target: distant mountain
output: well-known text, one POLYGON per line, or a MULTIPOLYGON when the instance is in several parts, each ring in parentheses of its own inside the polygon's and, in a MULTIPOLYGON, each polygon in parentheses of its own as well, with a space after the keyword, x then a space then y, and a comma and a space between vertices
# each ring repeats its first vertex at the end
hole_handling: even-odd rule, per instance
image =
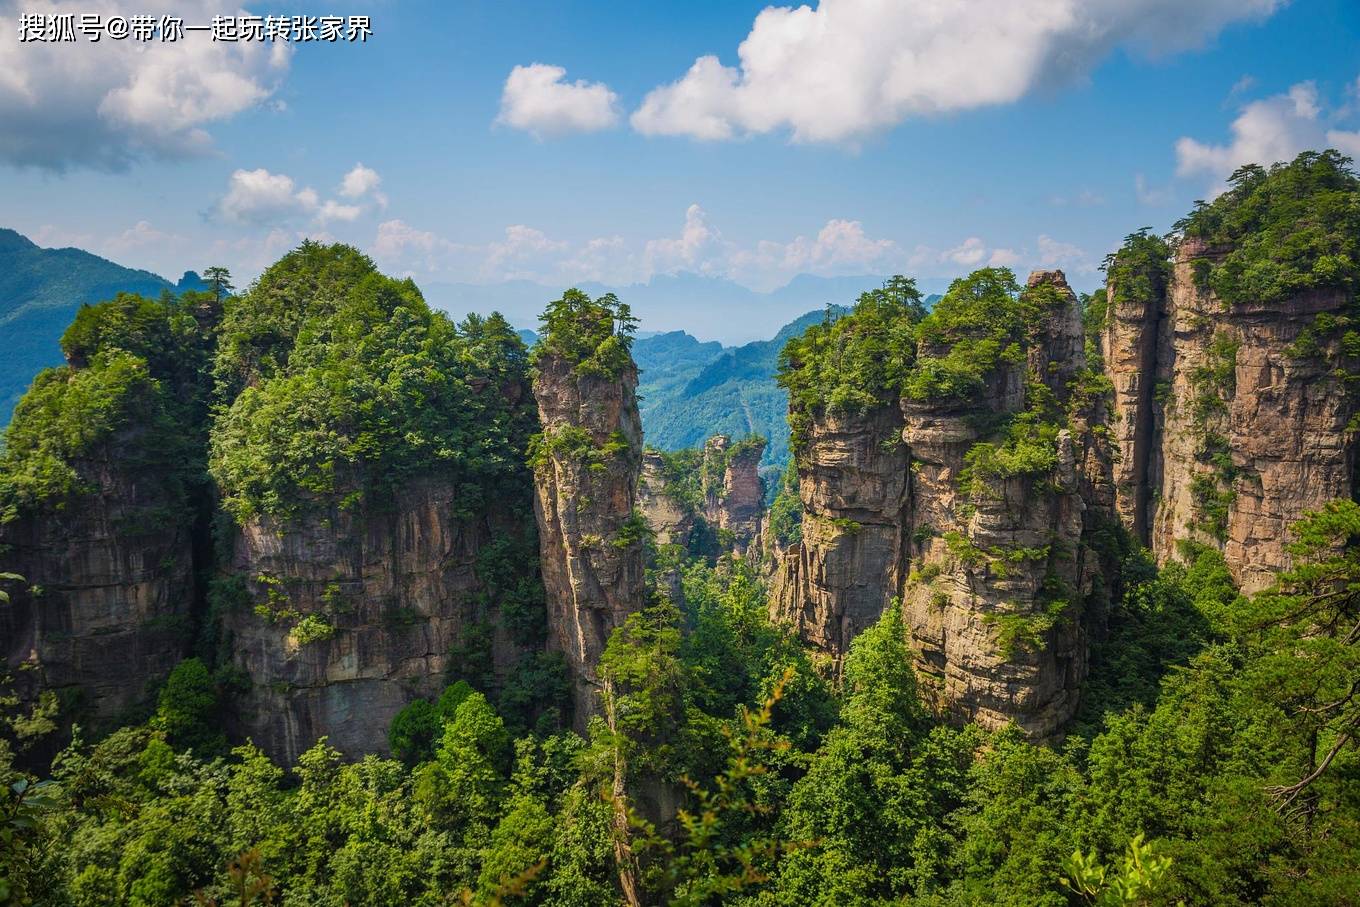
POLYGON ((61 364, 60 338, 81 305, 100 301, 125 291, 157 296, 163 291, 180 292, 205 286, 195 272, 186 272, 177 285, 149 272, 125 268, 90 253, 73 248, 43 249, 13 230, 0 228, 0 337, 4 338, 4 350, 0 360, 0 427, 7 423, 13 408, 36 374, 45 367, 61 364))
MULTIPOLYGON (((827 316, 825 308, 806 313, 779 330, 774 338, 726 348, 714 342, 704 343, 679 330, 634 342, 634 357, 640 368, 640 408, 646 443, 667 450, 698 446, 715 433, 724 433, 736 438, 756 433, 770 439, 761 465, 781 468, 788 460, 787 394, 775 383, 779 353, 786 341, 827 316)), ((844 310, 836 306, 833 314, 844 310)))
MULTIPOLYGON (((579 288, 595 297, 611 291, 628 303, 646 331, 685 331, 694 336, 716 339, 728 345, 766 339, 772 326, 785 324, 805 312, 830 304, 849 305, 865 290, 883 283, 882 276, 833 277, 797 276, 786 285, 771 292, 758 292, 726 279, 684 272, 673 275, 657 275, 647 283, 618 286, 584 283, 579 288)), ((484 286, 464 283, 421 283, 427 301, 459 318, 468 312, 488 313, 497 309, 515 325, 534 326, 546 303, 559 296, 564 288, 522 280, 484 286)), ((935 290, 943 287, 922 285, 923 290, 935 290)))
MULTIPOLYGON (((786 392, 776 383, 779 355, 786 342, 828 316, 837 317, 849 308, 835 305, 810 311, 782 327, 773 338, 731 347, 701 342, 681 330, 635 341, 633 353, 641 371, 639 394, 646 443, 667 450, 698 446, 715 433, 726 433, 736 438, 755 433, 770 439, 761 466, 781 469, 789 458, 786 392)), ((940 296, 933 294, 925 299, 930 307, 940 296)))

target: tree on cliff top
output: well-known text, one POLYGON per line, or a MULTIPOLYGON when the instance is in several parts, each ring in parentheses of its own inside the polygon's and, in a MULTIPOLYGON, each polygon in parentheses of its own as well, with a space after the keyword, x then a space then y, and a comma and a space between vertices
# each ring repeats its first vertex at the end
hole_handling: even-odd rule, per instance
POLYGON ((860 413, 881 404, 898 391, 911 366, 915 347, 914 329, 926 314, 922 299, 913 279, 896 275, 879 288, 861 294, 853 309, 843 317, 832 319, 830 311, 823 323, 810 326, 801 336, 790 339, 780 354, 778 381, 790 394, 790 424, 795 448, 800 444, 806 431, 808 417, 813 411, 824 408, 843 413, 860 413))
POLYGON ((1253 164, 1240 167, 1229 179, 1229 189, 1211 202, 1198 201, 1192 213, 1176 223, 1176 230, 1216 248, 1229 250, 1221 260, 1206 259, 1197 272, 1220 297, 1230 302, 1277 302, 1310 289, 1335 288, 1354 294, 1360 287, 1360 179, 1351 167, 1351 159, 1334 150, 1302 153, 1289 163, 1277 163, 1268 168, 1253 164))
POLYGON ((223 506, 241 521, 259 512, 285 516, 317 501, 352 506, 374 493, 386 497, 415 476, 440 475, 458 484, 460 506, 473 513, 493 488, 525 488, 523 454, 533 422, 526 393, 506 393, 507 384, 525 383, 526 356, 522 343, 502 317, 470 318, 457 327, 442 313, 431 311, 413 282, 385 277, 354 248, 305 243, 268 270, 244 296, 232 301, 225 313, 217 360, 218 392, 225 395, 213 427, 210 468, 223 493, 223 506))
POLYGON ((610 293, 593 300, 585 293, 573 288, 564 292, 562 297, 549 303, 540 318, 540 343, 532 350, 535 361, 546 355, 554 355, 571 364, 577 374, 609 378, 615 378, 632 364, 631 347, 638 320, 632 314, 629 306, 610 293))

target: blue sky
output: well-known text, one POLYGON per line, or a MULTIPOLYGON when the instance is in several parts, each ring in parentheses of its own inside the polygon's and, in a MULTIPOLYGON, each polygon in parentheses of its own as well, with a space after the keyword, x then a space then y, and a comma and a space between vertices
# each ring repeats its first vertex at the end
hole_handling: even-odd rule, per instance
MULTIPOLYGON (((0 1, 0 215, 0 222, 51 246, 78 245, 126 264, 170 274, 220 261, 246 280, 305 236, 350 242, 371 253, 383 268, 429 286, 526 280, 552 287, 590 281, 619 286, 688 271, 771 291, 795 276, 909 273, 931 289, 981 263, 1063 267, 1078 288, 1096 284, 1099 262, 1124 234, 1146 225, 1163 231, 1197 199, 1213 193, 1233 165, 1330 143, 1360 153, 1360 4, 1347 0, 974 0, 836 0, 798 12, 731 0, 687 3, 345 2, 252 12, 369 14, 375 35, 367 44, 270 46, 19 44, 15 22, 21 12, 181 13, 189 23, 236 11, 224 4, 0 1)), ((719 340, 761 335, 770 312, 734 312, 703 327, 719 340)), ((683 306, 642 312, 646 328, 686 327, 683 306)))

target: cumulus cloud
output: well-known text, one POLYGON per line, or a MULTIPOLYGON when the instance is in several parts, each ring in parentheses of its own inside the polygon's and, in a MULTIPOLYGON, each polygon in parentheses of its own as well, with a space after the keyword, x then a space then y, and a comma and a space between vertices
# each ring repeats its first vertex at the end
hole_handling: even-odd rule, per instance
POLYGON ((531 133, 534 137, 542 138, 576 132, 591 132, 610 128, 619 121, 618 96, 603 83, 567 82, 565 68, 541 63, 535 63, 525 66, 516 66, 507 78, 502 92, 500 112, 495 122, 531 133))
POLYGON ((356 163, 354 167, 343 177, 340 187, 340 194, 347 198, 357 199, 376 192, 382 181, 381 177, 376 170, 368 167, 361 163, 356 163))
POLYGON ((1303 82, 1293 86, 1285 93, 1250 102, 1242 107, 1230 127, 1231 140, 1225 144, 1205 143, 1190 137, 1182 137, 1176 142, 1177 174, 1181 176, 1207 175, 1221 181, 1239 166, 1251 163, 1266 165, 1291 159, 1301 151, 1332 147, 1348 154, 1360 153, 1360 132, 1337 128, 1337 118, 1347 115, 1344 108, 1332 111, 1325 110, 1314 82, 1303 82))
POLYGON ((276 174, 262 168, 252 170, 238 169, 231 174, 227 193, 219 202, 218 211, 225 220, 238 224, 261 225, 283 221, 315 212, 320 202, 314 190, 297 188, 292 178, 283 174, 276 174))
POLYGON ((218 203, 216 212, 221 219, 231 223, 254 226, 277 225, 311 217, 319 226, 339 222, 354 222, 364 213, 366 197, 379 207, 385 207, 387 199, 375 190, 381 179, 376 172, 359 164, 342 179, 340 194, 355 203, 346 203, 331 199, 324 199, 311 187, 299 188, 292 177, 262 168, 251 170, 238 169, 231 174, 227 192, 218 203))
POLYGON ((701 56, 679 80, 652 90, 631 117, 633 128, 648 135, 681 135, 703 140, 721 140, 788 129, 795 141, 851 141, 913 117, 1012 102, 1041 87, 1064 84, 1085 76, 1112 50, 1125 47, 1151 56, 1197 47, 1231 22, 1268 17, 1286 0, 1029 0, 975 0, 969 3, 941 3, 936 0, 823 0, 815 7, 768 7, 758 14, 749 34, 737 49, 738 65, 725 66, 716 55, 701 56))
POLYGON ((1069 273, 1087 274, 1094 273, 1097 268, 1095 261, 1087 251, 1077 245, 1056 240, 1042 233, 1037 240, 1037 262, 1041 268, 1060 268, 1069 273))
POLYGON ((268 101, 288 72, 290 52, 286 45, 249 42, 213 42, 206 33, 187 31, 182 41, 101 40, 94 44, 79 36, 77 43, 20 43, 12 33, 18 13, 95 15, 174 14, 189 24, 210 22, 214 15, 231 13, 231 9, 201 0, 147 0, 131 11, 111 0, 0 0, 0 20, 7 31, 0 48, 0 162, 60 171, 78 166, 117 171, 142 158, 175 158, 203 154, 213 147, 208 127, 268 101))
MULTIPOLYGON (((777 288, 800 273, 828 276, 892 273, 906 267, 908 256, 894 240, 871 236, 860 221, 832 218, 813 235, 798 235, 786 240, 760 240, 743 244, 726 238, 699 204, 689 205, 676 234, 638 241, 613 235, 572 242, 523 224, 507 227, 503 238, 482 244, 458 244, 395 219, 380 225, 371 249, 385 267, 404 272, 479 282, 525 279, 551 284, 595 282, 616 286, 648 281, 657 276, 690 273, 731 279, 761 291, 777 288)), ((1010 250, 986 248, 984 256, 990 263, 1007 264, 1017 259, 1010 250)), ((931 253, 930 263, 943 267, 940 253, 931 253)))

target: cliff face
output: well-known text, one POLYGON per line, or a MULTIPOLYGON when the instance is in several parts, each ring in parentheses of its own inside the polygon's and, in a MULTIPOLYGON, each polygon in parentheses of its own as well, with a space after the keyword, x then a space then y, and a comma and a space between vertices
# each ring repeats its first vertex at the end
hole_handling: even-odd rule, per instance
POLYGON ((760 552, 764 516, 763 485, 757 469, 766 444, 764 438, 752 438, 733 443, 727 435, 714 435, 701 450, 686 449, 669 454, 650 449, 643 453, 638 504, 659 546, 680 545, 694 554, 712 558, 727 551, 754 557, 760 552))
POLYGON ((461 515, 459 494, 449 482, 429 478, 406 486, 390 506, 353 510, 334 508, 281 523, 256 517, 237 530, 230 568, 245 586, 248 600, 221 616, 234 663, 252 679, 250 693, 235 705, 242 732, 275 757, 290 763, 324 734, 333 746, 352 756, 387 752, 387 728, 396 712, 418 696, 436 697, 448 680, 460 652, 476 645, 479 632, 490 632, 491 667, 504 674, 520 651, 489 599, 483 557, 493 542, 510 540, 526 530, 508 509, 476 517, 461 515))
POLYGON ((194 556, 192 517, 174 483, 164 481, 164 476, 132 465, 142 447, 138 428, 125 430, 73 464, 88 491, 0 526, 0 544, 5 569, 22 575, 26 582, 10 586, 11 604, 0 609, 6 660, 21 695, 29 697, 44 689, 70 693, 76 716, 88 726, 105 727, 146 700, 149 689, 186 655, 192 635, 194 556))
POLYGON ((754 546, 758 551, 763 517, 763 491, 758 469, 766 444, 764 438, 756 438, 734 444, 727 435, 716 435, 706 442, 704 453, 704 481, 705 515, 708 521, 722 531, 730 533, 735 552, 742 555, 754 546))
POLYGON ((804 507, 801 542, 778 554, 779 562, 772 582, 771 617, 794 627, 805 640, 835 656, 843 655, 854 636, 878 619, 898 588, 904 564, 903 528, 908 477, 906 449, 901 442, 903 419, 897 407, 883 407, 865 415, 843 416, 828 412, 813 422, 797 457, 800 496, 804 507))
MULTIPOLYGON (((1090 435, 1089 403, 1073 395, 1086 366, 1080 305, 1060 272, 1039 272, 1031 277, 1026 298, 1040 299, 1034 324, 1024 324, 1023 357, 999 357, 974 394, 900 400, 859 415, 814 412, 797 460, 803 512, 802 543, 778 555, 770 612, 834 657, 843 655, 854 636, 900 598, 923 691, 936 708, 995 728, 1013 720, 1034 738, 1052 737, 1073 714, 1087 666, 1088 602, 1102 573, 1084 542, 1108 493, 1103 453, 1090 435), (996 436, 997 425, 1035 426, 1046 461, 985 471, 976 449, 992 444, 999 457, 1021 458, 996 436)), ((944 362, 952 342, 922 341, 916 357, 944 362)), ((962 324, 982 316, 964 314, 962 324)))
POLYGON ((539 356, 533 387, 543 431, 535 460, 535 512, 538 523, 542 572, 549 613, 549 646, 565 654, 572 678, 577 728, 598 710, 596 667, 612 630, 645 603, 643 557, 646 523, 637 507, 642 434, 635 393, 638 372, 631 363, 615 378, 578 373, 569 362, 554 354, 539 356))
POLYGON ((694 515, 692 511, 668 492, 668 482, 665 470, 665 457, 660 451, 648 450, 643 453, 638 492, 638 506, 645 515, 658 545, 686 545, 694 526, 694 515))
POLYGON ((983 439, 977 429, 1033 406, 1034 385, 1043 384, 1062 408, 1068 406, 1074 380, 1085 366, 1080 308, 1061 272, 1035 272, 1027 289, 1046 288, 1054 294, 1022 364, 1004 364, 988 378, 985 392, 967 405, 948 407, 904 401, 905 437, 913 459, 910 532, 918 547, 901 596, 923 688, 938 708, 994 728, 1013 720, 1033 739, 1051 738, 1075 712, 1087 665, 1089 622, 1087 600, 1099 571, 1083 540, 1088 526, 1081 457, 1085 443, 1069 426, 1056 432, 1056 456, 1050 469, 1016 475, 992 475, 984 482, 961 488, 969 451, 983 439))
POLYGON ((1176 556, 1179 541, 1192 540, 1219 548, 1239 585, 1249 593, 1268 586, 1276 572, 1288 566, 1289 524, 1331 499, 1354 495, 1355 433, 1346 429, 1356 409, 1336 371, 1347 363, 1338 336, 1313 335, 1317 318, 1340 314, 1350 303, 1344 291, 1312 291, 1267 306, 1250 301, 1226 302, 1196 279, 1197 262, 1217 262, 1228 252, 1189 238, 1178 246, 1168 281, 1136 312, 1114 312, 1106 330, 1107 346, 1121 354, 1107 357, 1107 373, 1116 386, 1121 459, 1116 468, 1121 514, 1162 563, 1176 556))

